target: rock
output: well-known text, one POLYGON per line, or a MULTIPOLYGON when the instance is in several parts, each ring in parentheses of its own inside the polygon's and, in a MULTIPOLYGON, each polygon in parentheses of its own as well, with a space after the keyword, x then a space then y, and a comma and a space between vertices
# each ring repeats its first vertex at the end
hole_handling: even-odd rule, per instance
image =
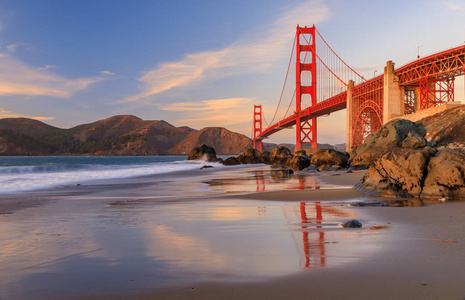
POLYGON ((369 165, 371 164, 376 153, 383 149, 391 147, 401 147, 422 148, 426 146, 427 142, 425 138, 426 130, 424 126, 420 123, 415 123, 405 119, 394 119, 380 127, 379 130, 367 136, 363 144, 353 149, 351 153, 351 166, 358 165, 369 165))
POLYGON ((465 143, 465 106, 462 105, 457 107, 449 109, 437 114, 430 116, 418 121, 418 123, 422 123, 427 130, 426 137, 432 146, 441 145, 446 145, 452 143, 465 143))
POLYGON ((419 150, 404 148, 389 148, 375 157, 375 160, 362 179, 355 187, 356 189, 372 195, 391 197, 395 196, 406 197, 419 196, 422 190, 422 183, 425 177, 430 153, 426 150, 419 150))
POLYGON ((282 167, 280 168, 275 168, 270 170, 271 175, 273 178, 277 178, 277 179, 289 177, 289 175, 295 174, 293 173, 295 172, 291 169, 285 168, 286 167, 282 167))
POLYGON ((295 171, 300 170, 302 170, 310 166, 310 159, 305 155, 301 156, 292 156, 294 157, 288 159, 285 164, 286 167, 291 169, 295 171))
POLYGON ((295 151, 293 155, 296 156, 302 156, 306 157, 307 155, 306 150, 302 149, 303 150, 299 150, 295 151))
POLYGON ((188 160, 204 160, 209 162, 213 162, 217 160, 215 148, 203 144, 200 146, 196 147, 190 151, 188 156, 188 160))
POLYGON ((223 161, 223 165, 237 165, 241 164, 237 158, 235 157, 231 157, 227 158, 227 159, 223 161))
POLYGON ((270 163, 274 165, 285 165, 287 160, 291 158, 292 158, 292 154, 288 148, 281 146, 277 147, 276 147, 271 151, 270 156, 270 163))
POLYGON ((261 152, 255 149, 250 148, 246 148, 237 159, 240 163, 245 164, 250 164, 265 163, 265 160, 261 152))
POLYGON ((378 201, 359 201, 349 204, 349 206, 360 207, 384 207, 391 206, 387 203, 386 203, 378 201))
POLYGON ((343 168, 347 167, 348 161, 348 155, 332 149, 328 149, 326 150, 317 150, 312 156, 310 163, 318 166, 318 170, 320 171, 328 169, 331 165, 338 165, 343 168))
POLYGON ((357 220, 353 219, 355 220, 351 220, 346 222, 342 224, 342 227, 347 228, 361 228, 363 226, 362 223, 357 220))
POLYGON ((341 169, 341 166, 339 165, 332 165, 325 170, 327 171, 337 171, 341 169))
POLYGON ((424 148, 427 144, 427 142, 425 138, 419 134, 414 132, 409 132, 406 138, 402 141, 401 146, 401 147, 410 148, 424 148))
POLYGON ((437 154, 436 156, 431 158, 428 167, 428 172, 424 181, 424 186, 420 197, 432 197, 439 198, 443 197, 450 198, 456 198, 465 197, 465 180, 464 176, 465 172, 465 153, 455 150, 445 149, 437 154))
POLYGON ((200 168, 201 170, 204 169, 209 168, 213 168, 213 166, 209 165, 205 165, 200 168))

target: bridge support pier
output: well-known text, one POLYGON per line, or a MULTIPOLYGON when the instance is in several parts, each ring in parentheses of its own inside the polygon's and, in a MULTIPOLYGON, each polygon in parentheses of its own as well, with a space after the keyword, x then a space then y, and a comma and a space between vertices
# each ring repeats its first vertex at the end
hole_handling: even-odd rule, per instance
POLYGON ((399 85, 399 78, 395 75, 394 70, 394 64, 392 61, 388 61, 386 66, 384 69, 384 79, 383 102, 383 124, 389 122, 392 118, 397 117, 404 115, 405 108, 404 99, 405 91, 404 93, 404 88, 399 85))

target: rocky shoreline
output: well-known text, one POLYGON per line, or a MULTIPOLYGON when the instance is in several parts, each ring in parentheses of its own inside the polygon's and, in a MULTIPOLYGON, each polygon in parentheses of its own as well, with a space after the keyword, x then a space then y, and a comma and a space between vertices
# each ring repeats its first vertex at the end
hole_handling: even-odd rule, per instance
POLYGON ((416 122, 398 118, 386 123, 377 131, 367 136, 363 144, 355 148, 349 153, 336 151, 332 149, 318 150, 311 154, 307 154, 304 149, 293 153, 285 147, 276 147, 270 152, 263 152, 253 149, 246 149, 237 157, 230 157, 224 161, 216 157, 215 149, 206 145, 202 145, 193 149, 190 153, 188 159, 201 159, 212 162, 218 162, 228 165, 263 163, 281 167, 281 172, 291 175, 294 171, 309 172, 346 170, 350 172, 354 170, 367 169, 366 174, 363 178, 354 188, 370 196, 391 197, 407 197, 455 199, 465 197, 465 136, 454 134, 454 130, 459 132, 465 125, 465 106, 460 106, 416 122))

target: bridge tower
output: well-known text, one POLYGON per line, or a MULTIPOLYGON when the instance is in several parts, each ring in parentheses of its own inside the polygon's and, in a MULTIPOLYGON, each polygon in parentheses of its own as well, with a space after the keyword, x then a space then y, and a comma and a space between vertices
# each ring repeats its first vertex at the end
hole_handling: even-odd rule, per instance
POLYGON ((316 75, 317 71, 316 67, 315 26, 309 27, 311 28, 297 26, 296 37, 296 106, 295 113, 298 114, 296 120, 296 150, 301 150, 306 145, 311 146, 312 150, 317 148, 317 125, 316 118, 312 118, 307 120, 302 120, 300 114, 302 108, 301 105, 303 95, 309 95, 310 97, 312 106, 316 105, 316 75), (306 73, 310 73, 310 76, 301 76, 306 73), (307 62, 308 57, 311 57, 311 62, 307 62), (303 55, 303 63, 301 61, 303 55))
POLYGON ((253 148, 260 151, 261 152, 263 152, 262 146, 262 142, 261 140, 257 141, 257 137, 262 133, 262 106, 260 105, 254 105, 253 130, 253 137, 254 135, 253 142, 253 148))

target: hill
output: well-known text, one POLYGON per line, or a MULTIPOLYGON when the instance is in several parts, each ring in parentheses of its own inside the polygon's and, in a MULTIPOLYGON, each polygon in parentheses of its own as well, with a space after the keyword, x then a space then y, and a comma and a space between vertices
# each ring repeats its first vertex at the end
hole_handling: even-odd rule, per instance
POLYGON ((208 127, 198 131, 192 131, 184 140, 168 151, 172 154, 187 154, 195 147, 202 144, 208 145, 214 148, 218 154, 229 154, 233 155, 237 154, 246 148, 252 147, 252 140, 244 135, 232 132, 224 128, 214 127, 208 127))
POLYGON ((205 143, 214 147, 218 154, 237 154, 245 148, 251 146, 252 141, 244 135, 230 131, 224 128, 213 127, 205 128, 199 131, 185 126, 181 127, 176 127, 162 120, 144 120, 131 115, 119 115, 91 123, 79 125, 69 129, 62 129, 54 127, 39 121, 25 118, 18 118, 0 119, 0 155, 58 155, 62 154, 113 155, 148 155, 171 154, 187 154, 191 149, 200 144, 205 143))

